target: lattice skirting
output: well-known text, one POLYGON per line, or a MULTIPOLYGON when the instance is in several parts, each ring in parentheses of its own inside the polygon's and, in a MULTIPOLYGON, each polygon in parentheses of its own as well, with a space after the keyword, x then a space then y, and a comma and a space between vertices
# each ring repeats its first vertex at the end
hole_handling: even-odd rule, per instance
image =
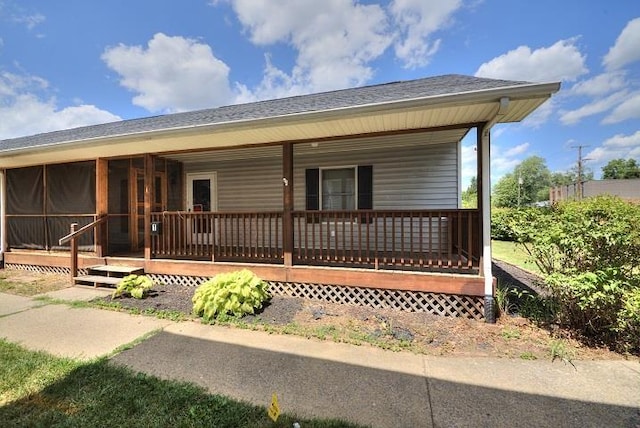
MULTIPOLYGON (((9 263, 5 263, 5 269, 10 270, 16 270, 32 272, 37 273, 45 273, 66 275, 70 275, 70 267, 46 266, 25 264, 9 263)), ((79 275, 86 275, 87 273, 86 269, 81 268, 77 270, 79 275)))
MULTIPOLYGON (((482 297, 455 295, 428 292, 376 289, 372 288, 339 286, 334 285, 267 281, 272 294, 291 297, 296 297, 326 301, 334 303, 417 312, 424 312, 438 315, 469 318, 479 320, 484 318, 484 301, 482 297)), ((207 277, 155 274, 147 274, 154 282, 195 287, 210 278, 207 277)), ((4 268, 14 270, 21 270, 34 272, 64 274, 69 275, 70 271, 69 267, 55 267, 7 263, 4 268)), ((84 269, 80 269, 78 273, 85 274, 84 269)))
POLYGON ((274 294, 287 296, 321 300, 336 303, 415 312, 425 312, 439 315, 480 319, 484 318, 484 301, 482 297, 451 295, 439 293, 380 289, 357 287, 352 287, 318 284, 270 282, 270 291, 274 294))
MULTIPOLYGON (((326 301, 334 303, 417 312, 425 312, 438 315, 469 318, 479 320, 484 318, 484 301, 483 297, 454 295, 426 292, 376 289, 361 287, 353 287, 319 284, 278 282, 274 281, 267 281, 272 294, 290 297, 298 297, 326 301)), ((185 286, 196 286, 210 278, 189 276, 148 274, 155 282, 179 284, 185 286)))

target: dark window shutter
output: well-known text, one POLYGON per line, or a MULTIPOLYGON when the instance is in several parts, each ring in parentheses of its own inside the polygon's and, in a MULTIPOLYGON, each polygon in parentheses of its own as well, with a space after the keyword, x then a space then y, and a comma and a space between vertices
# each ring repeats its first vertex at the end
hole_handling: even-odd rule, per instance
POLYGON ((306 210, 319 210, 319 168, 313 169, 306 169, 305 173, 306 203, 306 210))
POLYGON ((358 166, 357 172, 358 176, 358 200, 357 209, 368 210, 373 209, 373 186, 372 165, 367 165, 365 166, 358 166))

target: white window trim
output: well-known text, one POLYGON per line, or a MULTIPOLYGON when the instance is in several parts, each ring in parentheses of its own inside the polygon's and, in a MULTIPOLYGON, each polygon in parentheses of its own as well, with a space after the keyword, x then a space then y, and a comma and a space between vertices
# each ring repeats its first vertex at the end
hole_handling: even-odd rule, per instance
MULTIPOLYGON (((347 165, 343 166, 339 166, 319 167, 319 178, 318 182, 319 190, 318 188, 319 202, 319 211, 326 211, 323 208, 323 191, 322 187, 323 181, 323 174, 325 170, 350 169, 354 169, 354 192, 355 210, 358 210, 358 165, 347 165)), ((332 210, 335 211, 340 211, 338 210, 332 210)))
POLYGON ((211 198, 212 196, 211 205, 211 210, 214 212, 218 211, 218 177, 217 171, 208 171, 204 172, 185 173, 185 201, 187 210, 190 211, 193 204, 193 196, 191 192, 190 185, 194 180, 203 179, 212 179, 211 198))

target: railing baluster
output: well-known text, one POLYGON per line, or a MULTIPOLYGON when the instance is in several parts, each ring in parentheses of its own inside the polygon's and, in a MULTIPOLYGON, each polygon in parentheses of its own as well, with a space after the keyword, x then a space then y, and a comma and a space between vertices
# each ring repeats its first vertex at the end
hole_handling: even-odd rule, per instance
POLYGON ((452 256, 453 258, 452 251, 453 246, 452 243, 452 229, 453 229, 451 224, 452 220, 452 216, 450 216, 448 212, 447 215, 447 225, 446 223, 447 229, 447 238, 448 236, 447 243, 448 256, 447 267, 451 269, 452 263, 452 256))
POLYGON ((424 263, 424 258, 423 237, 423 213, 419 213, 419 243, 418 250, 419 254, 418 259, 419 267, 423 269, 424 263))
POLYGON ((405 264, 405 244, 404 246, 405 240, 404 238, 405 234, 405 216, 402 214, 400 214, 400 246, 401 246, 400 251, 400 264, 403 265, 405 264))

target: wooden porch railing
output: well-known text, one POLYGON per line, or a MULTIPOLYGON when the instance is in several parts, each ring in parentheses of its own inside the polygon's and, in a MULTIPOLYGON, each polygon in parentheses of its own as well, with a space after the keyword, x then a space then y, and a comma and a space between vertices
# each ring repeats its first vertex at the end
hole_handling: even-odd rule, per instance
POLYGON ((160 234, 152 236, 152 255, 156 257, 227 261, 283 263, 282 238, 282 212, 231 213, 227 212, 163 212, 161 213, 152 213, 151 222, 158 222, 162 225, 160 234))
POLYGON ((59 245, 62 245, 70 241, 70 257, 71 255, 70 271, 71 283, 73 284, 78 272, 78 238, 81 236, 97 227, 107 220, 108 216, 104 214, 104 216, 99 217, 94 221, 78 229, 77 228, 77 223, 72 223, 70 226, 70 233, 59 239, 59 245))
POLYGON ((477 271, 479 255, 478 224, 478 210, 359 210, 355 211, 294 211, 295 245, 294 262, 300 264, 360 267, 379 269, 396 269, 438 271, 477 271))
MULTIPOLYGON (((293 264, 305 265, 346 266, 379 269, 400 269, 451 272, 477 272, 480 252, 478 210, 359 210, 355 211, 293 211, 293 264)), ((234 213, 208 212, 164 212, 152 214, 151 220, 161 224, 161 234, 152 236, 152 257, 168 258, 269 263, 283 263, 283 212, 234 213)))

